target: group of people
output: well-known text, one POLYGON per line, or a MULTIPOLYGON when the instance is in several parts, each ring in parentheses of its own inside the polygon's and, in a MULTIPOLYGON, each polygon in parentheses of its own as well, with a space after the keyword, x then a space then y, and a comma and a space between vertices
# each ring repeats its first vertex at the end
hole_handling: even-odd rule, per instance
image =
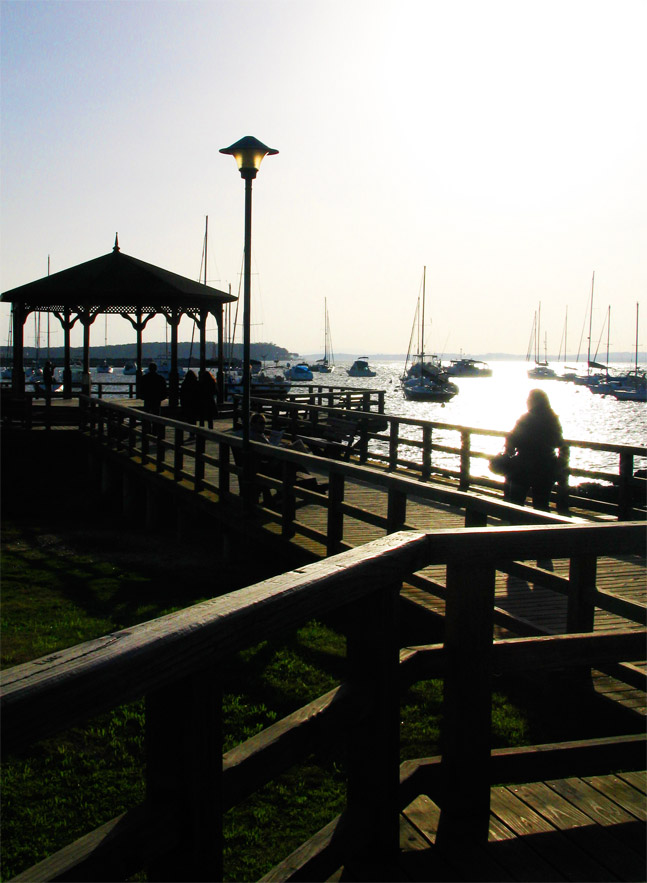
MULTIPOLYGON (((217 394, 217 384, 211 373, 206 370, 201 370, 198 377, 193 370, 189 369, 180 387, 180 394, 181 416, 183 421, 192 424, 205 425, 212 430, 214 419, 218 417, 217 394)), ((140 389, 145 411, 159 416, 162 402, 168 397, 166 380, 158 373, 156 363, 152 362, 149 366, 148 371, 142 376, 140 389)))
POLYGON ((217 396, 217 384, 212 374, 206 370, 201 370, 197 376, 194 371, 189 369, 180 387, 180 400, 182 421, 193 424, 205 425, 212 430, 214 419, 218 417, 217 396))

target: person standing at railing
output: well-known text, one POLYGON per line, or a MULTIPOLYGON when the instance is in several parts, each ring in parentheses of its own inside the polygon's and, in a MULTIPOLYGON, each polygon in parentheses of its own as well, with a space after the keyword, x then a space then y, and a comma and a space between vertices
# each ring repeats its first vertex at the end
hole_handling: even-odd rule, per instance
POLYGON ((507 497, 513 504, 524 505, 528 493, 532 491, 533 508, 548 510, 551 491, 556 481, 561 478, 561 461, 556 451, 564 452, 565 448, 560 420, 551 407, 547 394, 541 389, 532 389, 527 400, 527 412, 520 417, 506 439, 505 451, 513 457, 507 476, 507 497))
POLYGON ((167 388, 165 380, 157 371, 157 363, 151 362, 147 372, 142 376, 140 388, 145 410, 150 413, 159 416, 161 408, 161 402, 167 398, 167 388))
POLYGON ((218 415, 218 410, 216 402, 217 389, 217 385, 213 375, 206 369, 200 371, 198 382, 198 420, 200 425, 206 424, 209 429, 213 429, 213 421, 218 415))
POLYGON ((180 398, 182 421, 195 425, 199 413, 200 393, 198 377, 193 370, 188 369, 180 388, 180 398))
POLYGON ((47 360, 43 369, 43 382, 46 405, 51 405, 52 388, 54 383, 54 368, 51 361, 47 360))

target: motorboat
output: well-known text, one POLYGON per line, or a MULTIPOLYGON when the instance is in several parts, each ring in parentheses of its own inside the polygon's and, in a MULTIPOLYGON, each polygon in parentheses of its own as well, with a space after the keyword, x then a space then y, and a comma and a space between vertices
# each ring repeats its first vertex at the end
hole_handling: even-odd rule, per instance
MULTIPOLYGON (((157 373, 164 378, 165 381, 169 382, 171 368, 170 363, 166 361, 156 362, 157 366, 157 373)), ((185 378, 186 373, 186 369, 178 365, 177 368, 177 375, 179 379, 185 378)), ((148 373, 148 367, 145 372, 148 373)))
MULTIPOLYGON (((255 397, 276 398, 284 398, 291 388, 291 383, 280 373, 273 373, 268 369, 251 375, 250 395, 255 397)), ((225 374, 225 394, 228 399, 234 396, 243 396, 243 375, 241 371, 230 371, 225 374)))
POLYGON ((370 368, 367 356, 362 356, 355 360, 347 372, 349 376, 362 378, 363 377, 376 377, 376 372, 370 368))
POLYGON ((469 358, 461 358, 456 360, 451 360, 449 365, 446 369, 447 376, 472 377, 488 377, 492 376, 492 370, 486 362, 469 358))
POLYGON ((309 366, 304 362, 300 362, 293 365, 288 365, 285 370, 285 376, 288 380, 295 381, 311 381, 313 378, 313 373, 309 366))
POLYGON ((97 374, 109 374, 113 373, 113 366, 105 359, 97 366, 96 370, 97 374))
POLYGON ((137 372, 137 362, 127 362, 123 368, 123 372, 124 376, 136 376, 137 372))

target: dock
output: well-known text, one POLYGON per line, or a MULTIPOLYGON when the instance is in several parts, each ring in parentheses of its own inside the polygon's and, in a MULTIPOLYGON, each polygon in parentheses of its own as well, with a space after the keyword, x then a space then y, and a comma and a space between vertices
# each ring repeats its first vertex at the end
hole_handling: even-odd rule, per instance
MULTIPOLYGON (((173 613, 159 635, 155 623, 130 629, 126 641, 96 642, 61 653, 55 661, 21 666, 5 687, 14 702, 7 743, 46 736, 45 727, 64 728, 83 702, 84 715, 132 698, 139 683, 158 704, 171 688, 174 703, 199 705, 206 681, 195 669, 226 660, 258 635, 280 635, 303 619, 360 604, 363 627, 349 630, 352 665, 350 681, 226 755, 222 775, 223 806, 209 809, 217 826, 219 813, 318 742, 343 732, 348 739, 352 782, 363 782, 369 790, 350 800, 348 810, 263 878, 267 880, 644 880, 647 808, 645 763, 645 612, 647 608, 643 524, 611 520, 607 512, 542 513, 505 503, 493 493, 462 491, 442 477, 423 480, 382 463, 334 460, 289 449, 275 449, 276 468, 255 472, 247 488, 229 416, 216 423, 212 431, 144 415, 129 405, 92 401, 79 426, 94 460, 93 475, 102 493, 122 501, 125 516, 154 521, 172 511, 181 519, 191 511, 209 514, 217 524, 293 553, 302 563, 281 577, 209 603, 208 610, 173 613), (530 678, 542 670, 555 672, 567 691, 585 688, 635 721, 631 734, 522 749, 491 749, 486 729, 491 677, 526 672, 530 678), (400 763, 389 729, 376 721, 397 721, 397 687, 423 677, 444 677, 447 691, 447 749, 444 756, 400 763), (430 639, 403 648, 394 644, 395 607, 418 619, 430 639), (165 641, 173 642, 173 671, 158 664, 165 641), (368 709, 357 685, 380 679, 368 709), (38 712, 41 701, 58 710, 46 723, 38 712), (198 692, 175 694, 171 686, 191 681, 198 692), (398 804, 396 824, 377 810, 398 804), (366 837, 374 852, 358 848, 366 837)), ((92 880, 106 849, 126 861, 125 872, 132 873, 143 857, 132 844, 161 823, 135 810, 101 833, 78 842, 16 879, 51 879, 64 868, 92 880)), ((183 735, 162 713, 152 737, 157 757, 174 757, 183 735)), ((204 738, 192 764, 204 764, 212 783, 219 781, 204 738)), ((189 865, 186 879, 218 879, 218 858, 210 857, 210 871, 189 865)), ((173 787, 205 787, 179 773, 173 787)), ((162 819, 175 830, 174 815, 162 819)))

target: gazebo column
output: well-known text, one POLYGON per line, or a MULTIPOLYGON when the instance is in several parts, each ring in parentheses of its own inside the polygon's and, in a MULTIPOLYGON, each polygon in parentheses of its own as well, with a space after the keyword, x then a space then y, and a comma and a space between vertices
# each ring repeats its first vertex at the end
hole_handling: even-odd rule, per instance
POLYGON ((89 396, 91 392, 90 361, 90 328, 96 316, 89 310, 80 314, 79 318, 83 326, 83 356, 82 361, 83 367, 81 385, 81 393, 89 396))
POLYGON ((217 310, 213 313, 216 319, 217 324, 218 344, 218 361, 217 374, 218 402, 223 404, 225 397, 224 366, 224 347, 223 308, 221 303, 217 310))
POLYGON ((134 319, 126 312, 120 313, 121 317, 129 321, 136 332, 136 363, 137 367, 136 380, 136 396, 140 399, 140 387, 143 370, 142 362, 143 358, 142 353, 143 331, 150 319, 154 317, 155 313, 151 313, 147 314, 145 319, 142 319, 143 312, 139 308, 136 312, 136 318, 134 319))
POLYGON ((167 319, 171 327, 171 362, 169 378, 169 407, 176 408, 179 402, 178 352, 178 329, 182 314, 181 309, 173 308, 167 319))
POLYGON ((70 318, 71 314, 70 309, 66 307, 63 316, 55 310, 54 314, 62 326, 64 333, 64 356, 63 379, 63 395, 66 400, 72 398, 72 383, 71 360, 71 337, 70 332, 78 317, 70 318))
POLYGON ((201 307, 199 314, 199 319, 194 318, 199 329, 200 341, 199 370, 200 374, 206 371, 206 349, 207 343, 206 336, 207 320, 209 313, 208 309, 201 307))
POLYGON ((23 303, 14 303, 12 311, 13 331, 12 329, 13 345, 12 389, 15 394, 23 395, 25 391, 24 352, 24 324, 27 318, 23 303))

